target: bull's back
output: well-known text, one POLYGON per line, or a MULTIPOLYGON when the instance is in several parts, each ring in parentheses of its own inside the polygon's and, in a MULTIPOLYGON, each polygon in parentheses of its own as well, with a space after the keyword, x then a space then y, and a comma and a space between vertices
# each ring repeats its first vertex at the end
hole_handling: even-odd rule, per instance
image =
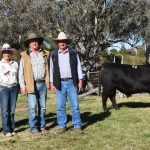
POLYGON ((108 86, 109 86, 112 88, 118 89, 120 91, 126 94, 130 94, 144 92, 150 92, 150 65, 137 65, 137 66, 122 64, 105 64, 102 66, 101 75, 101 82, 103 87, 108 86))

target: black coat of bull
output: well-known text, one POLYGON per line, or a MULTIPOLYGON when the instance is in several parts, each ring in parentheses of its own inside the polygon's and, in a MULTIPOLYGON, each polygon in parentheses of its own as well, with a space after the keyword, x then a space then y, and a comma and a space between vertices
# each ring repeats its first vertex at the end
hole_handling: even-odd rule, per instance
POLYGON ((104 64, 102 67, 100 77, 100 85, 102 97, 103 110, 106 111, 107 111, 107 107, 106 102, 109 97, 112 103, 116 110, 118 108, 116 102, 115 95, 116 97, 116 90, 118 90, 128 96, 132 95, 132 94, 145 92, 146 93, 150 93, 150 65, 135 65, 117 64, 104 64))

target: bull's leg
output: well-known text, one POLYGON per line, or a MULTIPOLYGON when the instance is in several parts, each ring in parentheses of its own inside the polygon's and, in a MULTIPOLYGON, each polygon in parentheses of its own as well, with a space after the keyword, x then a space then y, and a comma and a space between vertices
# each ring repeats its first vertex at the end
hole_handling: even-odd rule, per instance
POLYGON ((106 102, 107 104, 108 95, 106 93, 102 92, 102 103, 103 111, 106 112, 108 111, 107 106, 106 102))
POLYGON ((113 107, 117 110, 118 110, 118 104, 117 106, 115 95, 116 97, 116 90, 112 91, 112 92, 109 97, 112 103, 113 107))

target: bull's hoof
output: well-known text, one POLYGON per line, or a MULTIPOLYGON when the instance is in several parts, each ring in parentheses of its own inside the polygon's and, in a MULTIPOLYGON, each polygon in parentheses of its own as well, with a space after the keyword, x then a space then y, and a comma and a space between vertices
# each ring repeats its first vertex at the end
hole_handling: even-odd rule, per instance
POLYGON ((121 110, 119 108, 115 108, 116 112, 117 111, 121 110))
POLYGON ((118 106, 114 106, 115 110, 119 110, 119 107, 118 106))
POLYGON ((105 112, 103 113, 108 112, 110 111, 107 109, 102 110, 105 112))

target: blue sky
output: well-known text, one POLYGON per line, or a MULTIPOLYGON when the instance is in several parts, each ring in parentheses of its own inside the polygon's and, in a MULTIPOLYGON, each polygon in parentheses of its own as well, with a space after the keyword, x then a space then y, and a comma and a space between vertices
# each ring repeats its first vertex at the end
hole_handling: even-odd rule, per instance
MULTIPOLYGON (((118 50, 119 51, 121 47, 121 43, 115 43, 117 44, 113 44, 113 46, 107 49, 109 50, 113 48, 118 50)), ((129 44, 125 43, 124 44, 124 45, 126 49, 130 49, 131 47, 129 44)))
MULTIPOLYGON (((121 47, 121 43, 119 42, 120 43, 113 44, 113 46, 108 48, 108 50, 112 49, 113 48, 118 50, 119 51, 121 47)), ((129 44, 125 43, 123 43, 126 49, 131 49, 132 48, 129 44)), ((137 44, 135 45, 138 46, 139 46, 143 44, 142 41, 137 44)))

